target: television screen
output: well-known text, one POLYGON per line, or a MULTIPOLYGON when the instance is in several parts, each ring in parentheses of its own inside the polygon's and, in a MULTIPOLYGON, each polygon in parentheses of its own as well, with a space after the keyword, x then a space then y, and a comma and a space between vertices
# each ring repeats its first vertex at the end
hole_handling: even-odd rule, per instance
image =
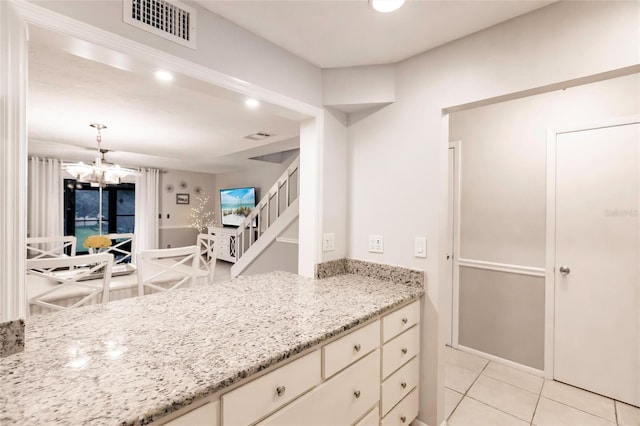
POLYGON ((227 226, 239 226, 255 206, 255 187, 244 187, 246 188, 222 189, 220 191, 220 196, 222 220, 222 225, 227 226))

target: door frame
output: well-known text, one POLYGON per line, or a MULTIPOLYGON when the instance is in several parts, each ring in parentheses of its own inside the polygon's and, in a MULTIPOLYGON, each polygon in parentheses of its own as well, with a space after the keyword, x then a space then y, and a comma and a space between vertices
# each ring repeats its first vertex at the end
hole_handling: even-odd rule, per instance
MULTIPOLYGON (((459 343, 459 270, 460 248, 460 202, 461 180, 461 169, 462 140, 449 142, 448 149, 454 149, 454 154, 453 186, 455 189, 455 193, 448 196, 453 198, 453 209, 451 213, 452 227, 447 236, 450 241, 453 241, 453 253, 448 253, 451 257, 451 284, 448 290, 451 296, 451 304, 449 307, 451 319, 448 336, 451 336, 451 346, 458 349, 459 343)), ((453 171, 449 170, 450 174, 453 171)))
POLYGON ((556 225, 555 221, 556 203, 556 143, 558 134, 612 127, 631 124, 640 123, 640 114, 597 121, 582 123, 547 129, 547 155, 546 178, 546 222, 545 253, 545 317, 544 350, 544 377, 550 380, 554 379, 554 360, 555 304, 555 245, 556 225))

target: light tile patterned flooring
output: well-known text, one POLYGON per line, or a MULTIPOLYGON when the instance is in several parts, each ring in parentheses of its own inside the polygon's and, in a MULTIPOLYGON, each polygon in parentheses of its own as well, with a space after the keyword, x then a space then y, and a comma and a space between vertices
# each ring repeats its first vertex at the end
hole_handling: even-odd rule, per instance
POLYGON ((445 383, 445 408, 448 426, 509 426, 513 425, 558 426, 640 426, 640 409, 584 390, 553 381, 547 381, 540 377, 464 352, 447 347, 446 352, 445 383))

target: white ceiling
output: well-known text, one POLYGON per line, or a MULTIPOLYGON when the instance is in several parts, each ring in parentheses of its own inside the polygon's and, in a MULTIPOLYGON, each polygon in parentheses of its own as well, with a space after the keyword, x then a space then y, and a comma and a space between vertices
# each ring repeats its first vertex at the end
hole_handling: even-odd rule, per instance
MULTIPOLYGON (((29 153, 56 157, 66 160, 91 161, 97 154, 96 131, 88 125, 97 122, 108 126, 102 133, 102 147, 111 150, 105 155, 108 161, 134 167, 140 166, 217 173, 245 168, 255 164, 250 157, 298 147, 299 125, 296 114, 265 104, 253 111, 244 106, 245 98, 237 94, 178 75, 172 83, 161 83, 152 76, 154 68, 131 62, 118 68, 68 52, 73 43, 66 44, 64 38, 34 27, 30 31, 29 58, 29 153), (243 137, 261 131, 276 135, 263 141, 251 141, 243 137)), ((95 57, 95 52, 83 48, 84 56, 95 57)))
MULTIPOLYGON (((96 154, 95 131, 88 124, 98 122, 109 126, 103 133, 103 148, 109 149, 105 159, 125 166, 188 170, 215 173, 249 168, 256 164, 251 158, 298 147, 299 121, 306 117, 266 103, 256 110, 248 110, 241 95, 178 75, 171 84, 161 83, 151 77, 155 67, 112 51, 36 27, 31 27, 29 48, 29 153, 56 157, 66 160, 91 161, 96 154), (242 138, 259 130, 277 135, 259 143, 242 138)), ((395 62, 548 4, 553 1, 464 1, 460 0, 430 1, 409 0, 399 11, 382 15, 369 8, 367 0, 225 1, 202 0, 197 3, 321 67, 347 66, 395 62)))
POLYGON ((194 2, 322 68, 394 63, 547 5, 556 1, 504 0, 407 0, 406 4, 395 12, 384 14, 376 12, 369 6, 367 0, 198 0, 194 2))

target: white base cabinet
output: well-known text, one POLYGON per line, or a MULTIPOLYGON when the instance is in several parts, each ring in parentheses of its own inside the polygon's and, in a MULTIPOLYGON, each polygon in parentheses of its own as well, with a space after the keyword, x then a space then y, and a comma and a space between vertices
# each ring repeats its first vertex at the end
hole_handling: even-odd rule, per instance
POLYGON ((417 417, 419 401, 419 338, 420 300, 407 305, 319 347, 312 351, 230 391, 209 397, 209 402, 195 409, 187 407, 168 417, 168 424, 174 426, 186 425, 245 426, 343 426, 397 426, 408 425, 417 417))
POLYGON ((236 228, 208 227, 208 233, 212 235, 216 236, 215 245, 215 251, 218 259, 233 263, 236 263, 236 228))

